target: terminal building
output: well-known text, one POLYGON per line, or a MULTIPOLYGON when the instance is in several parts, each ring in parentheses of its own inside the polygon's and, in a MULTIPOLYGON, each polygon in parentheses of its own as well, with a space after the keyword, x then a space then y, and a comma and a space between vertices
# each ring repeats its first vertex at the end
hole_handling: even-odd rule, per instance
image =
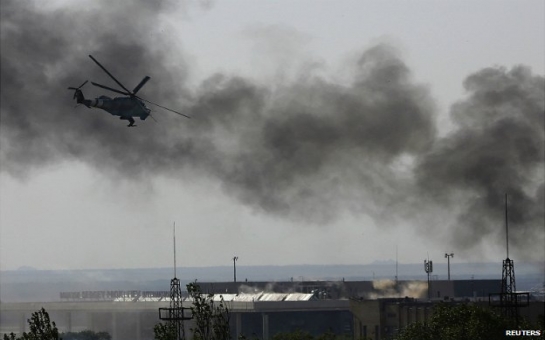
MULTIPOLYGON (((301 330, 316 336, 329 332, 353 338, 388 339, 411 323, 426 320, 432 313, 434 305, 440 302, 457 303, 470 301, 487 305, 489 294, 498 292, 502 280, 474 280, 432 281, 428 290, 426 281, 384 281, 307 281, 291 282, 199 282, 202 293, 213 294, 215 301, 219 301, 221 295, 229 309, 231 332, 233 338, 243 335, 250 338, 269 340, 277 333, 301 330)), ((0 308, 0 337, 11 332, 18 334, 28 330, 27 320, 31 313, 43 308, 47 310, 61 332, 76 332, 84 330, 105 331, 112 335, 112 340, 143 340, 154 339, 153 326, 160 322, 158 309, 169 307, 170 292, 132 291, 128 292, 114 291, 95 292, 65 292, 60 294, 60 301, 43 303, 1 303, 0 308)), ((534 313, 535 307, 530 306, 522 314, 534 313)), ((186 321, 184 325, 188 333, 192 321, 186 321)), ((190 307, 191 301, 186 299, 183 303, 184 307, 190 307)), ((543 302, 536 302, 535 306, 542 311, 543 302)))
MULTIPOLYGON (((253 338, 268 340, 277 333, 304 330, 314 335, 318 335, 329 332, 351 336, 353 332, 353 319, 349 307, 349 301, 345 299, 317 299, 311 294, 256 293, 258 294, 223 294, 222 296, 229 310, 231 334, 233 338, 243 335, 253 338)), ((154 339, 153 326, 160 322, 158 309, 169 307, 169 300, 161 297, 154 301, 149 296, 144 299, 134 296, 126 296, 125 298, 108 301, 104 300, 94 301, 73 301, 38 303, 5 303, 1 304, 0 335, 12 333, 19 334, 28 330, 27 320, 33 312, 45 308, 56 324, 60 332, 76 332, 85 330, 106 331, 112 336, 112 340, 143 340, 154 339)), ((185 321, 186 333, 192 326, 191 321, 185 321)), ((192 301, 183 301, 183 307, 190 307, 192 301)), ((219 302, 219 295, 215 295, 214 300, 219 302)))

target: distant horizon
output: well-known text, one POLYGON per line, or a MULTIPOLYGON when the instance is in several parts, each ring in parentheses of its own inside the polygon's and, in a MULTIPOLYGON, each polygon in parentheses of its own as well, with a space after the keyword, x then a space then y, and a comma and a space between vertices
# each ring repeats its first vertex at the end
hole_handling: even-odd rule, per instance
MULTIPOLYGON (((52 270, 31 269, 0 271, 0 300, 4 302, 9 301, 52 301, 58 299, 59 292, 90 291, 163 291, 167 290, 174 273, 172 267, 152 268, 84 269, 52 270)), ((423 264, 398 264, 396 273, 395 262, 360 265, 291 265, 237 266, 237 282, 294 282, 327 281, 373 281, 388 280, 409 281, 426 281, 427 277, 423 264)), ((497 261, 487 263, 451 263, 450 270, 451 280, 502 280, 502 264, 497 261)), ((233 266, 216 266, 214 267, 177 267, 176 275, 183 285, 192 282, 233 282, 233 266)), ((536 287, 542 287, 545 280, 545 273, 543 263, 515 263, 518 289, 526 290, 536 287)), ((448 268, 446 263, 436 263, 429 279, 434 281, 447 279, 448 268)))
MULTIPOLYGON (((44 268, 40 268, 25 265, 14 269, 4 269, 0 268, 0 272, 19 271, 98 271, 121 270, 170 270, 174 268, 172 266, 150 267, 122 267, 100 268, 57 269, 44 268)), ((339 263, 331 264, 304 264, 306 263, 279 265, 272 264, 254 265, 245 265, 237 263, 236 268, 243 268, 276 267, 328 267, 332 266, 339 267, 377 266, 389 265, 393 265, 397 262, 394 260, 376 260, 370 263, 354 264, 343 264, 339 263)), ((484 265, 501 264, 501 262, 484 261, 478 262, 473 262, 463 261, 455 262, 451 260, 451 265, 484 265)), ((233 265, 187 266, 179 265, 175 268, 197 269, 212 268, 233 268, 233 265)), ((545 265, 545 260, 528 260, 524 261, 523 260, 514 262, 520 265, 545 265)), ((422 263, 410 262, 403 262, 399 261, 397 265, 422 265, 422 263)), ((433 264, 439 266, 447 265, 447 263, 439 262, 438 261, 433 264)), ((545 269, 541 270, 545 273, 545 269)))

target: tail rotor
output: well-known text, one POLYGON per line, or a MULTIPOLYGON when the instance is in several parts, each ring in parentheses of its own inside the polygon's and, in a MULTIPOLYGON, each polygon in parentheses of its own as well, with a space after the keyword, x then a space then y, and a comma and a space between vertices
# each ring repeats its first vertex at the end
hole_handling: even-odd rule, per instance
POLYGON ((74 99, 76 99, 77 104, 85 103, 84 102, 85 98, 81 89, 88 81, 87 79, 86 81, 76 88, 74 87, 68 87, 69 90, 74 90, 73 100, 74 99))
POLYGON ((69 90, 74 90, 74 94, 73 99, 77 99, 78 103, 80 103, 84 98, 81 89, 88 81, 87 79, 85 82, 78 87, 77 88, 73 87, 68 87, 69 90))

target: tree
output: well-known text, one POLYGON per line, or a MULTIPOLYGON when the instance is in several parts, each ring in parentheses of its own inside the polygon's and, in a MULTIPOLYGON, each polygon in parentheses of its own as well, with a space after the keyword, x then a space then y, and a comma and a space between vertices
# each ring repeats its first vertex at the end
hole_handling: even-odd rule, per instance
POLYGON ((176 332, 175 325, 172 323, 159 323, 154 326, 154 336, 156 340, 179 340, 177 339, 176 338, 176 332))
MULTIPOLYGON (((189 330, 192 332, 194 340, 225 340, 230 339, 229 312, 224 300, 221 296, 219 303, 214 301, 213 294, 202 294, 200 286, 195 283, 191 283, 186 286, 189 294, 193 302, 191 309, 194 326, 189 330)), ((156 340, 177 340, 175 327, 173 323, 159 323, 154 326, 154 334, 156 340)))
POLYGON ((223 340, 230 339, 229 312, 221 295, 219 303, 218 305, 213 299, 213 294, 201 294, 200 286, 195 283, 189 283, 187 287, 188 292, 193 301, 191 309, 194 321, 195 328, 191 328, 194 340, 223 340))
MULTIPOLYGON (((434 308, 434 312, 427 322, 423 323, 413 323, 400 333, 397 340, 410 340, 414 339, 423 340, 428 340, 441 339, 446 340, 471 339, 475 340, 486 339, 499 339, 505 337, 505 330, 516 329, 520 329, 508 319, 493 310, 470 304, 461 304, 453 306, 446 304, 441 304, 434 308)), ((531 327, 525 329, 534 329, 524 321, 522 327, 531 327)))
POLYGON ((14 333, 10 333, 10 335, 4 335, 4 340, 59 340, 59 333, 57 328, 55 322, 51 322, 49 315, 43 307, 42 309, 37 312, 33 312, 30 319, 27 320, 30 329, 29 333, 24 332, 20 338, 16 338, 14 333))
POLYGON ((100 332, 96 333, 92 331, 88 330, 76 333, 70 332, 62 334, 63 338, 59 337, 59 332, 54 321, 52 322, 46 310, 43 308, 37 312, 32 313, 31 318, 27 320, 30 331, 29 333, 23 332, 22 337, 17 337, 13 332, 8 335, 4 334, 3 340, 111 340, 111 336, 106 332, 100 332))

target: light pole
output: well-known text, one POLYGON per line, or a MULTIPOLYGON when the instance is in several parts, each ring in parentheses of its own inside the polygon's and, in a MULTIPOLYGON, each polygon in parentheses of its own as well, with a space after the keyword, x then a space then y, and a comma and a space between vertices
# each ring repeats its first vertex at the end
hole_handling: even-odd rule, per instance
POLYGON ((450 258, 454 256, 454 253, 449 253, 451 254, 445 253, 445 258, 447 258, 448 266, 448 281, 450 281, 450 258))
POLYGON ((233 257, 234 271, 234 282, 236 282, 236 262, 238 259, 238 257, 236 256, 233 257))

